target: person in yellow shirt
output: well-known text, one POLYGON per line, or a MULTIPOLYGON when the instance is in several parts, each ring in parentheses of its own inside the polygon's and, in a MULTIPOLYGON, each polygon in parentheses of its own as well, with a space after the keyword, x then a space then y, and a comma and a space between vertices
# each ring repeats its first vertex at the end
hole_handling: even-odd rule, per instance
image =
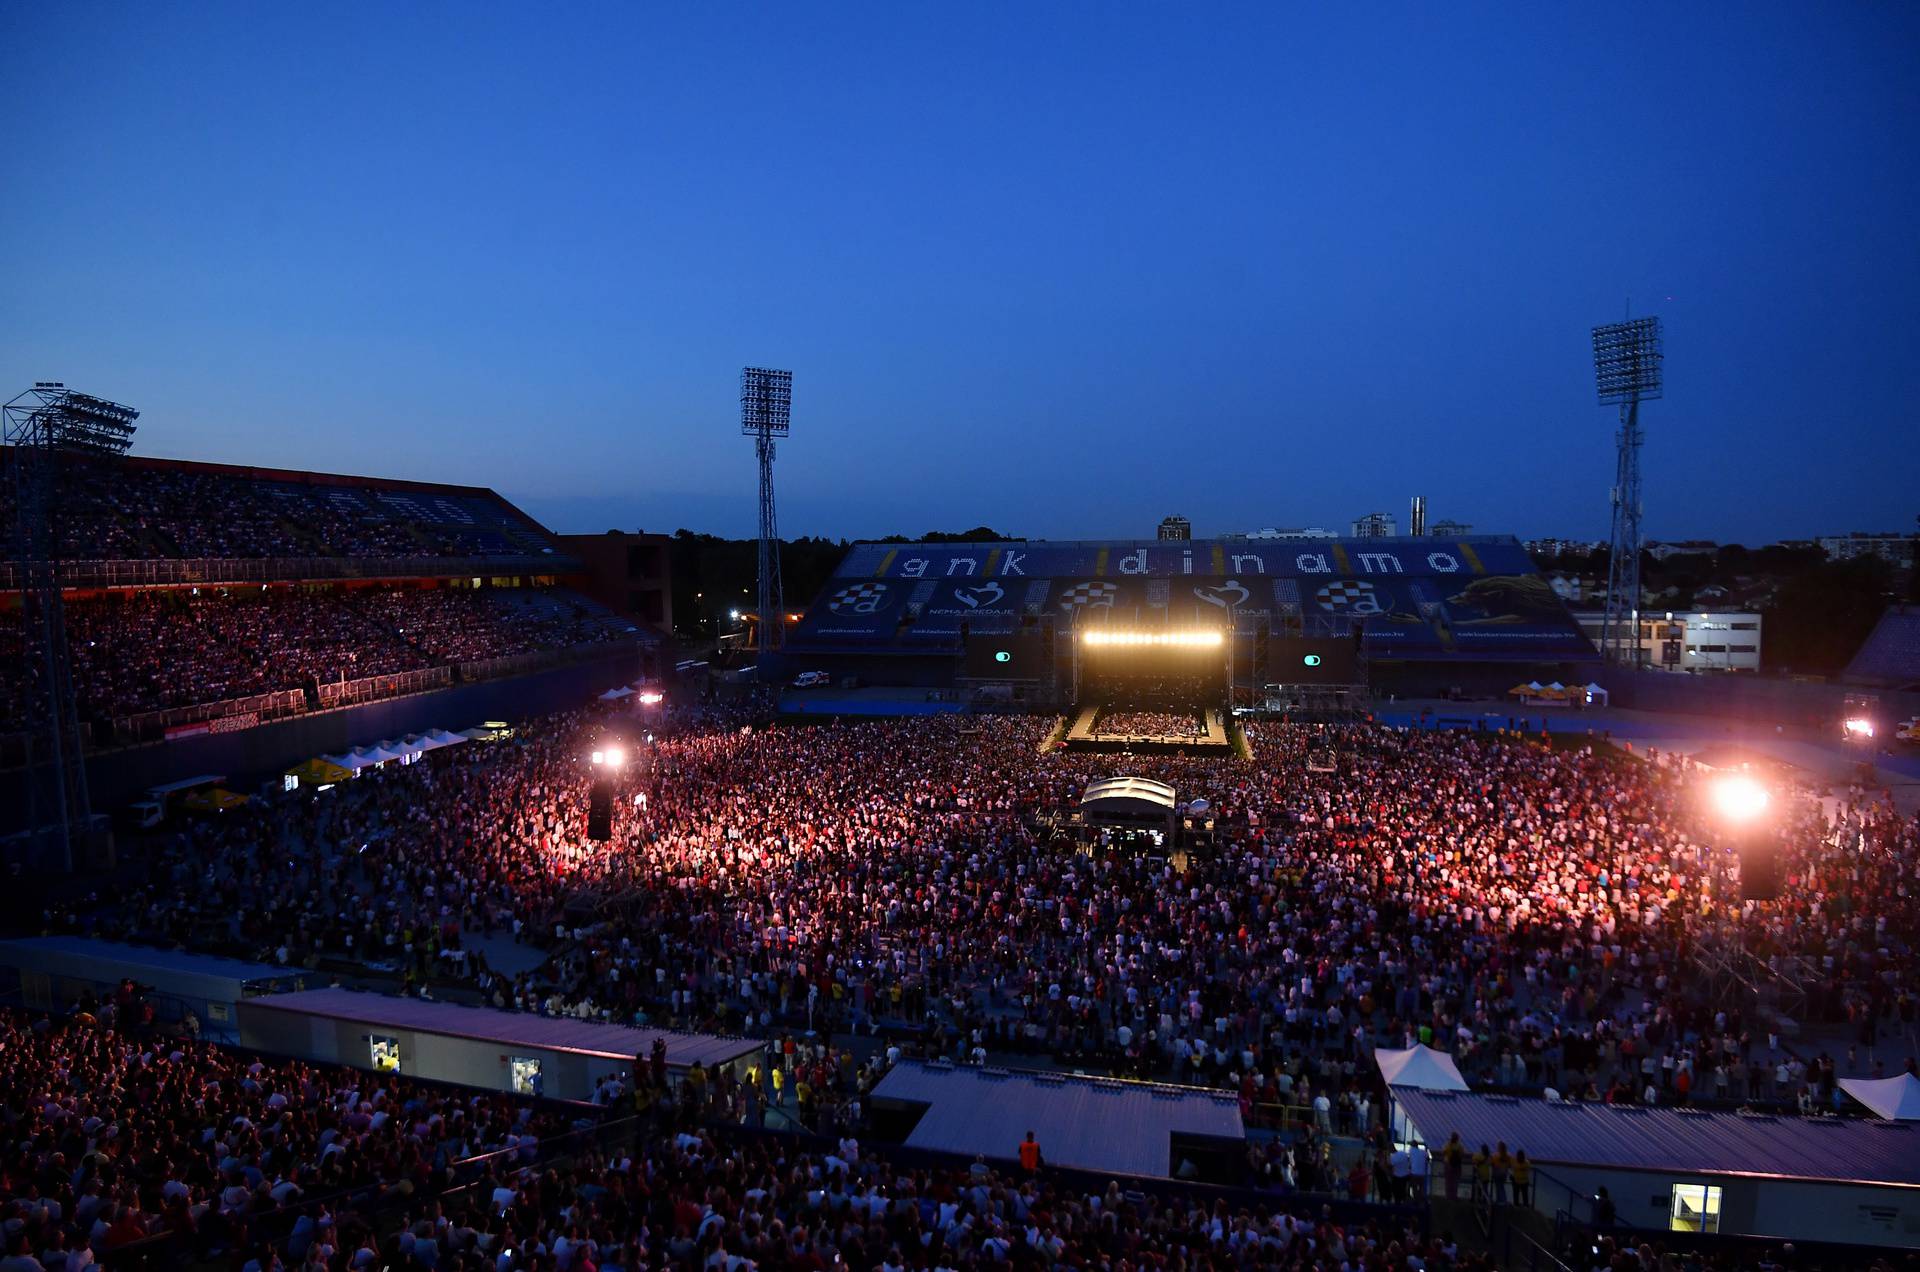
POLYGON ((784 1104, 783 1092, 785 1085, 784 1070, 779 1067, 775 1067, 770 1070, 773 1089, 773 1102, 776 1106, 784 1104))
POLYGON ((1491 1190, 1492 1168, 1492 1155, 1488 1146, 1484 1144, 1473 1155, 1471 1163, 1472 1169, 1472 1199, 1476 1202, 1482 1202, 1489 1199, 1491 1190))
POLYGON ((1533 1203, 1533 1167, 1524 1149, 1516 1150, 1512 1166, 1512 1180, 1515 1204, 1531 1207, 1533 1203))

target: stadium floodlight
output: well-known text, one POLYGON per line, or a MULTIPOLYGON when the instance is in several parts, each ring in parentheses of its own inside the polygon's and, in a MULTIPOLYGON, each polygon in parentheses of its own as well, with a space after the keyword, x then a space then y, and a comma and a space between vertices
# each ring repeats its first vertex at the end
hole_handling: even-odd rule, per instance
POLYGON ((1764 785, 1749 775, 1736 773, 1717 777, 1710 786, 1710 793, 1714 809, 1723 820, 1738 825, 1750 824, 1766 813, 1771 801, 1770 793, 1764 785))
POLYGON ((1640 625, 1642 520, 1643 504, 1640 458, 1643 434, 1638 417, 1640 402, 1659 398, 1663 390, 1663 343, 1659 317, 1650 316, 1593 328, 1592 337, 1597 392, 1600 403, 1618 406, 1620 423, 1617 437, 1616 480, 1611 490, 1612 518, 1608 585, 1600 639, 1602 658, 1636 667, 1644 661, 1640 625))
MULTIPOLYGON (((741 434, 754 437, 759 469, 759 521, 757 614, 762 615, 784 611, 773 478, 775 439, 790 435, 793 372, 746 366, 740 376, 741 434)), ((757 625, 757 640, 762 654, 781 642, 783 628, 777 623, 757 625)))
POLYGON ((1597 390, 1600 403, 1606 405, 1658 399, 1663 391, 1663 342, 1659 317, 1648 316, 1593 328, 1592 337, 1597 390))

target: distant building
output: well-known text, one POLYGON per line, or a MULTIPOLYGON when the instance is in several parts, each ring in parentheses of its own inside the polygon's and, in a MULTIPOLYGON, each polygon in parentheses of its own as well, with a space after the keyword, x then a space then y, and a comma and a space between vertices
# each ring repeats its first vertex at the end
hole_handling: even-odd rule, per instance
MULTIPOLYGON (((1655 670, 1696 673, 1758 672, 1761 665, 1762 616, 1757 612, 1697 611, 1642 611, 1639 643, 1642 665, 1655 670)), ((1598 644, 1605 616, 1601 611, 1575 611, 1574 617, 1586 634, 1598 644)))
POLYGON ((1589 553, 1609 547, 1607 541, 1582 541, 1559 538, 1539 538, 1525 541, 1524 547, 1534 558, 1550 557, 1562 555, 1589 553))
POLYGON ((569 584, 617 613, 630 617, 661 633, 672 635, 671 583, 668 550, 671 541, 668 535, 610 530, 602 534, 556 535, 563 548, 581 560, 586 573, 568 579, 569 584))
POLYGON ((1855 531, 1845 535, 1819 537, 1815 542, 1827 553, 1830 560, 1844 561, 1876 556, 1896 566, 1905 566, 1913 563, 1914 537, 1885 532, 1873 533, 1855 531))
POLYGON ((1339 537, 1335 531, 1321 527, 1269 528, 1223 535, 1224 539, 1257 541, 1266 540, 1330 539, 1339 537))
POLYGON ((1554 572, 1548 576, 1548 583, 1557 597, 1571 604, 1576 604, 1585 599, 1583 582, 1580 578, 1560 572, 1554 572))
POLYGON ((1718 551, 1720 545, 1711 541, 1679 541, 1677 542, 1656 542, 1645 547, 1646 554, 1656 560, 1663 561, 1678 555, 1711 555, 1718 551))
POLYGON ((1384 512, 1372 512, 1355 519, 1351 525, 1351 538, 1362 539, 1393 537, 1396 533, 1396 520, 1393 514, 1384 512))
POLYGON ((1159 524, 1157 538, 1161 540, 1188 541, 1193 537, 1190 519, 1179 515, 1171 515, 1162 519, 1159 524))
POLYGON ((1433 523, 1430 532, 1432 537, 1441 538, 1463 538, 1471 535, 1473 528, 1471 524, 1453 520, 1442 520, 1433 523))

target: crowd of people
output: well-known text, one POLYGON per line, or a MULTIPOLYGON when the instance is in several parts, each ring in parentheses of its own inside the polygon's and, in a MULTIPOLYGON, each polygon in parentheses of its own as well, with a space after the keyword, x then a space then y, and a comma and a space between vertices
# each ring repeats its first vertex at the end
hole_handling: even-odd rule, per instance
POLYGON ((1096 720, 1095 734, 1129 737, 1199 737, 1205 734, 1205 724, 1197 712, 1125 710, 1108 709, 1101 711, 1096 720))
MULTIPOLYGON (((173 466, 67 454, 57 461, 53 525, 55 554, 68 560, 143 560, 159 558, 470 557, 537 554, 543 542, 504 504, 465 492, 424 493, 348 483, 319 485, 194 465, 173 466)), ((0 491, 0 524, 13 524, 11 483, 0 491)))
POLYGON ((330 1256, 373 1238, 372 1231, 342 1232, 332 1217, 348 1196, 402 1198, 446 1185, 459 1164, 494 1153, 504 1170, 537 1154, 541 1141, 572 1129, 568 1114, 503 1095, 428 1086, 399 1076, 250 1055, 152 1031, 137 989, 127 982, 105 1000, 83 999, 63 1022, 0 1009, 0 1257, 10 1269, 76 1272, 126 1247, 165 1239, 181 1254, 209 1258, 286 1249, 298 1260, 321 1248, 320 1266, 346 1267, 330 1256))
MULTIPOLYGON (((1900 1067, 1920 1000, 1913 962, 1920 828, 1870 791, 1792 792, 1777 805, 1784 885, 1778 901, 1741 900, 1738 868, 1696 806, 1697 773, 1511 735, 1274 723, 1249 724, 1252 760, 1081 754, 1049 743, 1052 720, 919 718, 784 728, 742 710, 604 704, 531 722, 512 741, 456 748, 330 791, 180 829, 155 845, 146 881, 48 912, 46 925, 294 964, 383 970, 417 993, 460 994, 512 1010, 788 1038, 807 1029, 975 1063, 1050 1062, 1236 1089, 1250 1124, 1289 1128, 1249 1147, 1246 1181, 1274 1198, 1257 1209, 1087 1194, 991 1168, 907 1171, 857 1143, 871 1070, 830 1041, 743 1083, 719 1075, 695 1097, 705 1118, 752 1131, 781 1121, 843 1142, 824 1156, 708 1134, 696 1118, 624 1151, 496 1172, 483 1210, 413 1217, 398 1239, 425 1266, 559 1267, 574 1249, 596 1267, 691 1266, 970 1266, 1008 1260, 1305 1266, 1447 1266, 1443 1240, 1327 1223, 1286 1200, 1316 1193, 1405 1201, 1421 1174, 1386 1141, 1370 1049, 1426 1042, 1450 1052, 1475 1087, 1609 1101, 1831 1103, 1834 1058, 1802 1055, 1702 992, 1706 966, 1728 950, 1814 980, 1811 1010, 1900 1067), (1159 778, 1213 807, 1217 841, 1163 854, 1090 849, 1058 828, 1089 781, 1121 771, 1159 778), (621 744, 611 840, 588 838, 589 754, 621 744), (490 967, 484 948, 509 939, 534 950, 539 966, 512 974, 490 967), (1336 1161, 1334 1135, 1367 1145, 1336 1161)), ((1519 1201, 1532 1176, 1522 1145, 1437 1149, 1436 1171, 1459 1196, 1519 1201)))
POLYGON ((612 841, 586 837, 592 739, 653 726, 611 707, 539 721, 509 747, 476 747, 256 815, 188 828, 157 859, 152 881, 100 909, 60 920, 119 934, 289 960, 374 959, 426 983, 475 934, 510 933, 546 956, 540 968, 508 977, 478 958, 459 960, 486 1001, 527 1010, 755 1031, 813 1018, 831 1029, 905 1025, 954 1058, 1048 1056, 1083 1066, 1238 1088, 1250 1111, 1329 1098, 1340 1116, 1371 1079, 1370 1048, 1425 1042, 1449 1051, 1476 1086, 1613 1101, 1830 1101, 1833 1064, 1788 1054, 1763 1023, 1711 1007, 1702 992, 1704 956, 1731 947, 1814 978, 1815 1008, 1852 1023, 1864 1047, 1881 1032, 1910 1036, 1920 989, 1914 978, 1916 825, 1877 800, 1786 802, 1780 827, 1788 882, 1779 901, 1742 902, 1734 862, 1693 809, 1691 775, 1507 736, 1275 724, 1251 725, 1252 761, 1043 752, 1047 720, 1003 717, 980 729, 932 719, 772 729, 685 723, 635 744, 618 780, 612 841), (1092 852, 1049 828, 1090 780, 1122 770, 1162 779, 1213 807, 1218 842, 1182 855, 1092 852), (1307 753, 1332 747, 1335 772, 1309 769, 1307 753))
MULTIPOLYGON (((101 720, 462 662, 630 638, 630 630, 581 597, 552 589, 366 588, 249 586, 124 593, 66 602, 64 620, 82 715, 101 720)), ((40 671, 24 664, 19 610, 0 612, 0 652, 16 652, 0 664, 0 705, 23 706, 29 679, 40 671)))

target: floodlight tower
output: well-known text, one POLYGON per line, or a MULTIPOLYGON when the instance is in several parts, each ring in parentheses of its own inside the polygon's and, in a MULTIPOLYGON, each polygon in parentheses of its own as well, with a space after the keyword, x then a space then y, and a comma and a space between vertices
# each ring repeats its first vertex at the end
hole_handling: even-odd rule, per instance
POLYGON ((789 436, 790 426, 792 371, 745 367, 741 377, 741 433, 755 438, 759 469, 758 620, 758 647, 762 654, 783 643, 784 601, 780 570, 773 478, 775 439, 789 436))
POLYGON ((1604 660, 1637 666, 1640 661, 1640 561, 1643 505, 1640 460, 1643 433, 1637 416, 1641 401, 1659 399, 1663 389, 1663 348, 1659 318, 1652 316, 1595 327, 1592 333, 1597 390, 1600 404, 1619 406, 1620 425, 1617 437, 1617 476, 1612 491, 1611 553, 1608 594, 1601 635, 1601 654, 1604 660))
POLYGON ((26 822, 29 851, 55 850, 67 870, 74 868, 73 844, 90 830, 91 807, 64 621, 59 565, 61 549, 54 532, 57 469, 63 455, 119 457, 129 448, 138 410, 67 389, 62 383, 39 382, 0 407, 15 516, 9 562, 20 597, 26 693, 22 723, 26 736, 26 822))

